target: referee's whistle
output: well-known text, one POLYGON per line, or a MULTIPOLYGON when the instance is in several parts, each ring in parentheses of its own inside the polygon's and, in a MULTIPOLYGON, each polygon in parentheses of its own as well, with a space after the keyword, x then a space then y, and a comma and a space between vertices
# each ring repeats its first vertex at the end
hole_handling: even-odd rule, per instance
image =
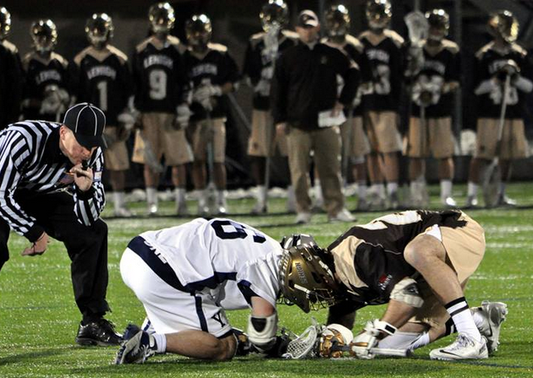
POLYGON ((82 168, 83 170, 87 170, 89 166, 88 160, 83 160, 82 163, 82 168))

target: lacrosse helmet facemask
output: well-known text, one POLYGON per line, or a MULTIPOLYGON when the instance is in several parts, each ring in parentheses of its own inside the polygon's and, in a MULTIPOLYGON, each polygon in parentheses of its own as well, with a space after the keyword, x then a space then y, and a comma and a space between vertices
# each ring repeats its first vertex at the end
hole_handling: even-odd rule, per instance
POLYGON ((283 0, 269 0, 268 3, 264 4, 259 15, 264 32, 268 32, 272 27, 276 27, 279 31, 283 27, 287 25, 289 16, 288 8, 286 4, 283 0))
POLYGON ((349 13, 347 9, 344 5, 333 5, 327 9, 325 13, 325 23, 327 31, 328 36, 333 40, 338 40, 343 41, 348 33, 350 26, 350 18, 349 13))
POLYGON ((194 15, 191 19, 187 20, 185 27, 186 32, 187 40, 189 44, 194 50, 199 51, 206 51, 212 36, 212 25, 210 20, 204 13, 199 15, 194 15))
POLYGON ((95 13, 86 23, 85 31, 88 39, 92 46, 98 49, 103 48, 109 41, 112 38, 114 29, 113 23, 111 17, 104 13, 95 13))
POLYGON ((57 39, 58 35, 56 26, 52 20, 49 19, 45 20, 40 20, 32 24, 30 31, 31 37, 33 41, 33 45, 36 51, 40 53, 48 53, 53 50, 57 43, 57 39))
POLYGON ((433 41, 440 42, 447 36, 449 31, 450 23, 449 15, 442 9, 434 9, 431 11, 427 12, 425 16, 428 21, 429 26, 428 39, 433 41))
POLYGON ((366 16, 369 26, 371 30, 382 30, 386 28, 389 24, 392 16, 391 4, 389 0, 371 0, 367 3, 366 12, 366 16))
POLYGON ((162 2, 152 5, 149 9, 149 13, 148 13, 151 29, 154 34, 161 36, 169 35, 174 26, 175 20, 175 15, 174 8, 167 2, 162 2))
POLYGON ((502 10, 504 11, 499 11, 492 14, 489 19, 488 24, 489 33, 495 37, 499 37, 509 44, 513 43, 517 40, 519 31, 519 24, 517 20, 511 12, 506 10, 502 10))

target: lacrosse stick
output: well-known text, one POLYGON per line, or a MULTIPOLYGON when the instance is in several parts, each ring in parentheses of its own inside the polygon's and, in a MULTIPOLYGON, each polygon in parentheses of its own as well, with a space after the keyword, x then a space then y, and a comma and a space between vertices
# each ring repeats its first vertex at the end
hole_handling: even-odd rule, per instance
POLYGON ((345 189, 347 186, 348 180, 348 176, 350 153, 352 146, 352 141, 353 129, 355 126, 353 123, 353 109, 351 106, 347 108, 348 114, 348 119, 345 127, 348 127, 347 133, 346 140, 343 141, 342 168, 343 182, 345 189))
POLYGON ((412 11, 403 18, 407 26, 411 47, 409 52, 410 58, 407 72, 408 72, 407 76, 415 76, 420 70, 424 63, 424 57, 422 47, 423 41, 427 39, 429 28, 428 22, 423 13, 419 11, 412 11))
POLYGON ((142 131, 138 130, 137 132, 144 146, 143 151, 145 165, 146 163, 154 173, 163 173, 165 170, 163 166, 157 158, 151 145, 150 141, 146 138, 144 138, 142 131))
MULTIPOLYGON (((429 149, 429 129, 427 128, 426 109, 426 104, 422 102, 420 106, 420 139, 421 147, 425 146, 429 149)), ((427 188, 425 184, 425 178, 422 178, 420 185, 421 190, 419 194, 421 197, 421 204, 424 209, 429 205, 429 195, 427 191, 427 188)), ((424 148, 421 148, 421 151, 424 151, 424 148)))
POLYGON ((210 110, 206 109, 206 120, 210 135, 208 140, 207 147, 207 156, 208 174, 209 176, 207 188, 209 195, 209 202, 208 206, 210 210, 214 207, 213 206, 215 195, 214 170, 214 148, 213 144, 214 132, 214 127, 211 116, 210 110))
POLYGON ((483 191, 485 206, 490 208, 496 206, 498 201, 499 189, 502 178, 501 175, 501 171, 499 163, 499 156, 501 149, 503 130, 505 123, 505 117, 508 99, 508 95, 510 88, 511 75, 507 74, 506 77, 503 89, 502 102, 501 106, 495 154, 495 157, 487 168, 484 176, 483 191))

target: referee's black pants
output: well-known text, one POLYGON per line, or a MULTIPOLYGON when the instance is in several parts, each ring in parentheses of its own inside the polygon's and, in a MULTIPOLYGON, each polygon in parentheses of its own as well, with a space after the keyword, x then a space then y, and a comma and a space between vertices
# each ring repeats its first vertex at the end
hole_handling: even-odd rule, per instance
MULTIPOLYGON (((37 219, 36 223, 45 229, 48 235, 64 243, 71 261, 71 276, 76 304, 85 319, 98 318, 110 310, 106 298, 106 294, 108 282, 108 268, 107 264, 108 248, 107 240, 108 232, 106 223, 99 219, 92 225, 88 227, 79 222, 74 212, 74 204, 73 197, 69 194, 64 192, 42 195, 23 190, 15 191, 15 199, 26 213, 37 219)), ((0 268, 9 257, 8 246, 8 240, 10 233, 10 226, 0 217, 0 268)))

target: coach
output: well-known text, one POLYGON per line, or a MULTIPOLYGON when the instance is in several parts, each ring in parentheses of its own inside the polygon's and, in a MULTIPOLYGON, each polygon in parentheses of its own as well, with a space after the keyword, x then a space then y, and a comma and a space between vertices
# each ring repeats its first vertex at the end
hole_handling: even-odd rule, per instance
POLYGON ((39 121, 23 121, 11 125, 0 133, 0 269, 9 258, 8 243, 10 228, 30 241, 33 245, 22 252, 23 256, 42 255, 46 250, 50 235, 64 243, 71 261, 71 273, 76 303, 83 316, 76 339, 77 343, 83 345, 117 345, 121 340, 120 335, 116 334, 111 323, 102 317, 110 309, 105 299, 108 281, 107 254, 107 225, 98 217, 105 204, 104 186, 101 181, 103 167, 102 136, 105 125, 105 115, 99 108, 87 103, 81 103, 72 107, 66 112, 63 123, 39 121))
POLYGON ((315 162, 321 182, 326 211, 330 220, 353 221, 353 217, 344 207, 344 197, 341 189, 340 166, 340 157, 341 147, 339 125, 344 122, 340 118, 344 106, 350 104, 356 93, 358 81, 358 71, 352 61, 338 49, 326 45, 318 41, 320 26, 317 15, 308 9, 300 13, 296 30, 300 39, 299 44, 284 51, 276 64, 273 86, 273 116, 278 129, 285 128, 288 135, 289 163, 291 174, 291 180, 295 190, 298 213, 296 223, 309 223, 311 215, 310 210, 311 202, 308 192, 308 175, 310 163, 310 151, 314 151, 315 162), (337 76, 342 77, 344 84, 340 96, 337 95, 337 76))

